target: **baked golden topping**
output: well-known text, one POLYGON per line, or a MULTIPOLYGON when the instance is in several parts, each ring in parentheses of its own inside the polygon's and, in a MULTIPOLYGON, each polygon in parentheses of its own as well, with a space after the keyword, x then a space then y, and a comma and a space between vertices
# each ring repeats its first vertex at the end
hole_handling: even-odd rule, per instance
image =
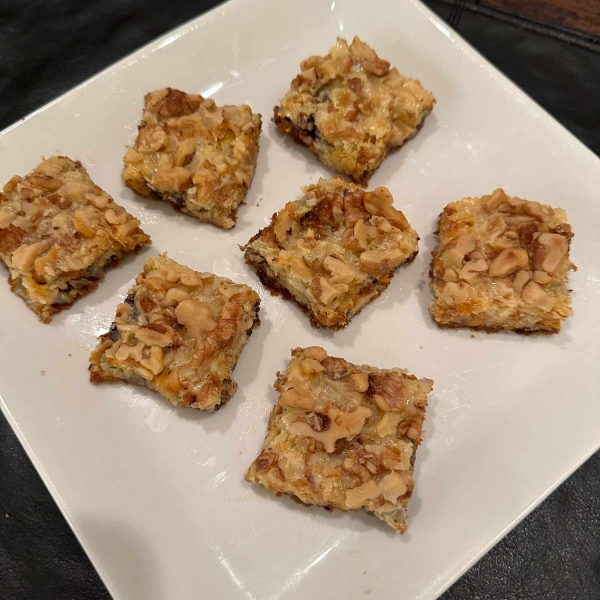
POLYGON ((451 327, 468 327, 490 330, 511 329, 523 332, 543 331, 556 332, 560 330, 561 321, 572 314, 568 287, 568 271, 575 268, 569 259, 569 245, 573 235, 564 210, 506 195, 502 189, 497 189, 491 195, 480 198, 467 198, 446 206, 440 218, 438 228, 439 243, 434 252, 431 272, 434 297, 430 312, 439 325, 451 327))
POLYGON ((331 357, 321 347, 295 348, 285 374, 279 374, 275 386, 281 396, 270 417, 267 435, 260 454, 250 467, 245 479, 261 484, 274 493, 292 495, 304 503, 346 510, 364 508, 401 533, 406 531, 406 508, 414 486, 413 469, 416 449, 422 439, 427 397, 434 385, 430 379, 418 379, 400 369, 382 370, 364 365, 354 365, 341 358, 331 357))
POLYGON ((379 58, 371 47, 355 37, 350 45, 340 38, 326 57, 314 56, 300 63, 301 72, 292 82, 291 88, 274 111, 274 121, 282 132, 293 135, 296 140, 305 145, 329 168, 348 175, 357 181, 367 181, 390 151, 399 147, 416 134, 426 116, 431 112, 435 103, 434 97, 421 86, 420 82, 403 76, 386 61, 379 58))
POLYGON ((30 308, 35 311, 43 322, 49 322, 52 315, 69 306, 79 297, 94 289, 107 267, 128 253, 150 243, 150 238, 139 228, 140 222, 119 205, 102 189, 94 183, 81 163, 62 156, 54 156, 44 161, 25 177, 15 176, 5 185, 0 197, 0 258, 10 270, 9 282, 13 291, 22 297, 30 308))
POLYGON ((232 372, 254 326, 258 322, 259 298, 252 288, 209 273, 197 272, 162 255, 147 260, 143 270, 124 302, 117 307, 115 319, 110 331, 99 338, 99 343, 91 357, 91 378, 92 382, 123 380, 152 389, 176 405, 201 409, 217 409, 231 397, 238 387, 232 378, 232 372))
POLYGON ((235 225, 237 208, 244 200, 254 176, 262 116, 253 113, 248 105, 218 107, 212 99, 167 88, 146 95, 144 112, 135 145, 127 150, 124 160, 125 166, 122 175, 126 185, 143 196, 152 196, 172 203, 176 209, 197 219, 227 229, 235 225))
POLYGON ((380 294, 388 285, 395 269, 403 263, 412 261, 418 252, 418 237, 402 213, 393 206, 393 199, 388 189, 381 187, 368 193, 338 176, 303 188, 304 198, 289 203, 272 218, 271 224, 251 239, 244 249, 247 262, 253 266, 266 286, 292 297, 309 315, 314 326, 343 327, 369 302, 380 294))

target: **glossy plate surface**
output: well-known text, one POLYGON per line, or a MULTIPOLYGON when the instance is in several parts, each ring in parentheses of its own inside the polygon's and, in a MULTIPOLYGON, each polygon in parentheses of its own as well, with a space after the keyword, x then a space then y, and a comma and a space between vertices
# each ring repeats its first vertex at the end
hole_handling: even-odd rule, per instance
POLYGON ((142 221, 155 245, 111 271, 97 290, 44 326, 4 284, 0 285, 0 391, 3 409, 115 599, 133 600, 209 598, 264 600, 320 598, 433 599, 600 445, 599 367, 600 237, 599 160, 419 3, 413 1, 361 0, 233 0, 142 49, 0 135, 0 181, 28 172, 44 156, 59 152, 83 161, 96 181, 142 221), (310 154, 277 134, 269 120, 276 101, 285 93, 303 58, 327 51, 338 35, 349 38, 357 33, 404 74, 419 78, 439 102, 417 137, 385 161, 370 184, 387 186, 421 238, 421 251, 414 264, 399 271, 386 292, 341 332, 314 331, 298 308, 265 292, 237 249, 305 185, 329 174, 310 154), (417 455, 417 487, 409 508, 409 533, 403 538, 367 514, 329 513, 275 497, 242 481, 245 470, 261 446, 269 413, 276 399, 272 384, 294 347, 315 343, 353 362, 385 367, 399 366, 436 381, 426 423, 426 438, 417 455), (486 194, 499 185, 512 194, 567 208, 575 234, 571 257, 580 269, 571 277, 575 315, 557 336, 533 337, 438 330, 427 313, 430 296, 427 274, 435 220, 445 204, 465 196, 486 194), (118 384, 90 385, 86 366, 97 335, 109 327, 116 307, 148 255, 166 251, 177 261, 254 285, 263 298, 262 320, 235 370, 240 392, 216 415, 175 408, 150 391, 118 384), (125 146, 135 135, 145 92, 169 86, 214 97, 218 103, 250 103, 265 120, 256 178, 234 231, 224 232, 175 213, 169 206, 135 197, 119 180, 125 146))

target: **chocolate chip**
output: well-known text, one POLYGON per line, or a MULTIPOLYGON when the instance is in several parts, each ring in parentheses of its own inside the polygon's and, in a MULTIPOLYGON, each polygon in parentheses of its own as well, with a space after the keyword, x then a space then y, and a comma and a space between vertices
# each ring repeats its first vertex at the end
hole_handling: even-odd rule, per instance
POLYGON ((117 324, 113 324, 110 329, 108 333, 108 335, 112 341, 116 341, 121 338, 121 334, 116 325, 117 324))

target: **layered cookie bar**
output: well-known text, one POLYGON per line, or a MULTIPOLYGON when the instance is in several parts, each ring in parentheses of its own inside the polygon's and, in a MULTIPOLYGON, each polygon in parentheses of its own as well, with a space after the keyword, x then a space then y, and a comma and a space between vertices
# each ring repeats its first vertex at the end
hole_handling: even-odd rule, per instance
POLYGON ((502 189, 496 189, 493 194, 477 198, 468 198, 449 204, 440 216, 438 227, 439 242, 433 253, 431 274, 434 297, 430 312, 438 324, 445 327, 468 327, 493 331, 507 329, 522 332, 558 332, 564 319, 572 314, 567 277, 569 270, 576 268, 569 260, 570 241, 573 235, 564 210, 506 195, 502 189))
POLYGON ((143 196, 149 196, 172 203, 176 209, 199 220, 228 230, 235 225, 237 209, 244 200, 254 177, 261 129, 261 116, 253 113, 248 105, 218 107, 213 100, 167 88, 146 95, 144 112, 135 145, 126 152, 122 177, 126 185, 143 196))
POLYGON ((356 366, 341 358, 332 357, 321 347, 295 348, 285 374, 278 374, 275 386, 280 395, 269 421, 267 435, 260 454, 250 467, 246 477, 248 482, 257 482, 278 495, 287 494, 304 503, 345 510, 366 509, 400 533, 406 532, 406 508, 414 487, 413 473, 416 450, 421 441, 428 396, 433 387, 433 380, 417 378, 401 369, 382 370, 366 365, 356 366))
POLYGON ((379 58, 372 48, 356 37, 350 45, 340 38, 326 56, 312 56, 300 64, 301 73, 293 80, 290 89, 274 110, 274 121, 281 132, 292 135, 298 142, 308 147, 322 163, 335 171, 343 173, 358 181, 366 181, 391 151, 399 147, 416 134, 435 104, 434 96, 422 87, 419 81, 402 75, 385 60, 379 58))
POLYGON ((115 319, 109 332, 101 336, 90 360, 91 382, 122 380, 146 387, 159 393, 174 404, 203 410, 216 409, 229 400, 238 387, 231 375, 255 324, 259 323, 258 315, 260 299, 252 288, 209 273, 198 272, 161 255, 147 260, 141 273, 125 299, 117 308, 115 319))
POLYGON ((62 156, 54 156, 44 161, 25 177, 15 176, 5 185, 0 197, 0 258, 9 269, 9 282, 12 290, 22 298, 44 323, 48 323, 54 314, 70 306, 76 299, 94 289, 108 267, 130 252, 150 243, 150 238, 139 228, 140 222, 119 205, 102 189, 94 183, 81 163, 62 156))
POLYGON ((314 327, 342 328, 369 302, 381 294, 389 284, 395 269, 403 263, 412 261, 418 252, 418 237, 402 213, 393 207, 393 199, 389 191, 383 187, 367 192, 337 177, 303 188, 304 195, 301 199, 288 203, 278 214, 274 215, 269 225, 252 238, 244 248, 246 262, 254 267, 263 283, 274 291, 281 291, 287 297, 295 300, 308 315, 314 327))

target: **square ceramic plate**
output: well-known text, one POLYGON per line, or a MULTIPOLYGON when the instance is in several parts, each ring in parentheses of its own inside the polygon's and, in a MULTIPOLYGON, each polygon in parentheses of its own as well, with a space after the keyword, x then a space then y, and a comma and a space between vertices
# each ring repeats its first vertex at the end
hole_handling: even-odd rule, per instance
POLYGON ((360 0, 233 0, 149 45, 0 135, 0 180, 29 171, 43 156, 59 152, 83 161, 96 181, 142 221, 155 244, 110 272, 98 289, 44 326, 4 284, 0 286, 0 389, 3 409, 114 598, 131 600, 210 598, 261 600, 320 598, 434 599, 599 446, 600 434, 598 311, 600 283, 600 203, 600 163, 592 154, 420 4, 414 1, 370 0, 367 11, 360 0), (300 187, 330 173, 307 152, 278 135, 269 121, 274 104, 285 93, 303 58, 327 51, 339 34, 348 38, 357 33, 405 74, 419 78, 439 102, 416 138, 386 160, 370 184, 387 186, 423 240, 417 261, 399 271, 388 290, 342 331, 329 333, 312 329, 297 307, 265 292, 238 250, 286 202, 299 196, 300 187), (417 456, 416 492, 409 506, 409 533, 402 538, 366 514, 329 513, 275 497, 243 481, 244 472, 262 444, 269 413, 276 399, 272 384, 294 346, 319 344, 351 361, 385 367, 400 366, 436 380, 426 423, 426 438, 417 456), (559 335, 538 337, 439 330, 429 318, 428 266, 436 218, 445 204, 467 195, 482 195, 501 185, 512 194, 567 208, 575 233, 572 256, 579 269, 572 277, 574 316, 559 335), (254 285, 263 298, 262 322, 242 356, 235 374, 240 390, 216 415, 172 407, 155 393, 119 384, 91 385, 88 381, 88 356, 148 255, 166 251, 180 262, 254 285), (125 145, 134 138, 145 92, 169 86, 214 97, 219 103, 250 103, 266 120, 255 180, 235 229, 226 233, 175 213, 170 206, 136 197, 119 180, 125 145))

